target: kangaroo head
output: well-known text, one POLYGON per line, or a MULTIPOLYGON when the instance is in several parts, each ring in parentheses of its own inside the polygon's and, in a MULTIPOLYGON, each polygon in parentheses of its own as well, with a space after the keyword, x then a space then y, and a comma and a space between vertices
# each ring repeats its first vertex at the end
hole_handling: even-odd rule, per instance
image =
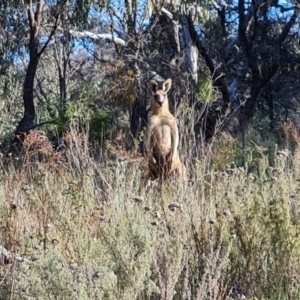
POLYGON ((158 83, 154 80, 150 80, 148 84, 149 88, 151 91, 153 96, 152 101, 152 106, 159 108, 160 107, 167 106, 168 108, 168 100, 167 93, 170 89, 171 87, 172 81, 170 78, 163 82, 162 89, 158 89, 158 83))

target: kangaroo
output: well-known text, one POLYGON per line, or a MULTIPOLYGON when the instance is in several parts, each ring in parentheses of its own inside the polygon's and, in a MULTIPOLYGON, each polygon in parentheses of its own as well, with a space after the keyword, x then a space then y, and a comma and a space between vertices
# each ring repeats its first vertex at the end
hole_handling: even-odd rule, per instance
POLYGON ((147 133, 146 134, 146 148, 148 159, 149 174, 151 179, 154 180, 158 178, 168 179, 174 173, 181 178, 185 178, 186 174, 186 167, 181 163, 178 150, 179 140, 179 134, 176 120, 169 110, 169 104, 167 94, 171 87, 172 81, 171 79, 167 79, 162 85, 162 89, 158 89, 158 83, 154 80, 150 80, 148 84, 153 96, 151 103, 151 111, 149 116, 147 133))

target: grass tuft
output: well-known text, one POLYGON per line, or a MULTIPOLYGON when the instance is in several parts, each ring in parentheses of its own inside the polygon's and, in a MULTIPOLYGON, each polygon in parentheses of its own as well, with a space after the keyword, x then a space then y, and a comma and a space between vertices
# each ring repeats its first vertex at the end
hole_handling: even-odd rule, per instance
MULTIPOLYGON (((72 130, 64 137, 68 146, 65 151, 54 151, 43 133, 36 131, 29 134, 24 145, 24 152, 21 160, 2 158, 0 188, 0 245, 10 252, 9 258, 1 249, 0 256, 0 299, 200 299, 269 299, 300 299, 300 229, 299 182, 300 178, 299 151, 294 153, 274 151, 270 161, 268 152, 256 145, 248 154, 245 167, 222 162, 220 154, 198 160, 187 157, 186 162, 190 177, 187 183, 178 182, 158 184, 144 184, 144 158, 132 158, 115 149, 113 161, 105 151, 93 154, 86 135, 72 130)), ((227 160, 232 154, 223 143, 222 153, 228 153, 227 160)))

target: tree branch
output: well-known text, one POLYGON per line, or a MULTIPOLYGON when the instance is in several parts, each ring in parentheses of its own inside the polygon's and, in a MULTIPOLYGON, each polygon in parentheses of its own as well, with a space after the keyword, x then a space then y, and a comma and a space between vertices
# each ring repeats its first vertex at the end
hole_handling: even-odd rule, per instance
POLYGON ((38 55, 39 58, 44 51, 48 45, 54 34, 57 28, 58 18, 59 20, 59 14, 57 14, 55 21, 54 27, 48 38, 48 39, 40 51, 37 55, 38 55))
POLYGON ((36 23, 36 27, 37 25, 39 28, 40 24, 42 13, 43 8, 44 0, 40 0, 39 2, 38 0, 37 7, 37 8, 35 12, 34 17, 36 23))
POLYGON ((213 86, 217 87, 220 91, 222 93, 223 99, 226 104, 229 104, 229 97, 227 85, 224 79, 226 75, 226 74, 216 70, 213 60, 209 54, 208 51, 199 38, 194 26, 193 22, 190 16, 187 17, 187 18, 191 37, 199 51, 206 63, 206 64, 210 71, 212 76, 213 86))
POLYGON ((163 7, 161 8, 161 12, 165 14, 165 15, 169 17, 169 19, 173 19, 173 14, 163 7))
POLYGON ((249 47, 249 44, 247 36, 246 27, 247 29, 246 22, 245 11, 245 7, 244 0, 240 0, 238 1, 239 17, 239 39, 243 47, 246 51, 244 52, 248 51, 249 47))
POLYGON ((33 9, 32 4, 32 0, 30 0, 28 4, 29 5, 28 12, 28 16, 30 28, 31 28, 32 30, 35 25, 35 21, 33 9))
POLYGON ((189 28, 187 20, 185 16, 181 16, 181 22, 183 29, 183 37, 185 44, 185 49, 187 57, 187 62, 188 68, 192 75, 192 76, 196 83, 198 80, 198 76, 197 72, 198 66, 198 51, 197 47, 194 46, 193 43, 189 30, 189 28))
POLYGON ((70 30, 69 33, 73 36, 78 38, 83 37, 88 37, 94 39, 107 39, 116 43, 117 44, 124 46, 126 45, 126 42, 122 39, 115 37, 111 34, 98 34, 86 31, 78 32, 79 31, 70 30))

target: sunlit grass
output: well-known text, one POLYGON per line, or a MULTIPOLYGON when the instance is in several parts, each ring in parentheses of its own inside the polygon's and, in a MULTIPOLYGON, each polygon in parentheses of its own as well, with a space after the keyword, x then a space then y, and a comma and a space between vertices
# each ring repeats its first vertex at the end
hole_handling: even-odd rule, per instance
MULTIPOLYGON (((222 163, 215 164, 218 156, 201 160, 187 159, 190 180, 185 183, 144 184, 143 158, 134 161, 129 158, 121 157, 111 166, 90 156, 87 141, 84 136, 72 131, 69 135, 69 149, 64 153, 56 153, 46 147, 25 147, 26 153, 19 161, 3 162, 0 186, 0 244, 12 253, 12 258, 0 264, 0 299, 218 299, 300 299, 300 283, 299 193, 300 185, 299 155, 281 157, 274 155, 274 165, 270 166, 265 154, 255 157, 257 168, 249 169, 233 167, 221 169, 222 163)), ((37 136, 32 135, 30 145, 36 145, 37 136)))

